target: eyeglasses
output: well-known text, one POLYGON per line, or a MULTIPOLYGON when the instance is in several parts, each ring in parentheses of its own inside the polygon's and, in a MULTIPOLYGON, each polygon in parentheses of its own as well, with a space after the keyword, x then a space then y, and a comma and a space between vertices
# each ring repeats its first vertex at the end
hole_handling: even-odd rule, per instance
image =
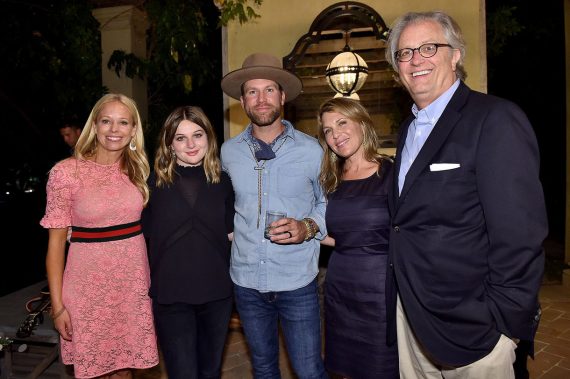
POLYGON ((411 48, 406 48, 398 50, 394 54, 394 58, 399 62, 406 62, 410 61, 413 57, 415 51, 417 50, 421 56, 425 58, 429 58, 435 55, 439 47, 453 47, 448 44, 431 43, 427 43, 413 49, 411 48))

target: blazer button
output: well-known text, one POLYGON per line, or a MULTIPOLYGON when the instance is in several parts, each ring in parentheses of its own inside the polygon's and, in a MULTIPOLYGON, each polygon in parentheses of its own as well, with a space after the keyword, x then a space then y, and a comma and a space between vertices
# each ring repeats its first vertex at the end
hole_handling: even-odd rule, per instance
POLYGON ((400 227, 398 226, 394 226, 394 228, 393 228, 396 233, 399 233, 400 231, 400 227))

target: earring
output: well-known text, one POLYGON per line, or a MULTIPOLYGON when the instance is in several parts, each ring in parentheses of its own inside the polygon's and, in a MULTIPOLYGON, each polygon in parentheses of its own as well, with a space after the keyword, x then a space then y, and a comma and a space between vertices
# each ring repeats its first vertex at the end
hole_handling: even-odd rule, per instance
POLYGON ((129 149, 132 151, 136 151, 137 148, 133 137, 130 141, 129 145, 129 149))

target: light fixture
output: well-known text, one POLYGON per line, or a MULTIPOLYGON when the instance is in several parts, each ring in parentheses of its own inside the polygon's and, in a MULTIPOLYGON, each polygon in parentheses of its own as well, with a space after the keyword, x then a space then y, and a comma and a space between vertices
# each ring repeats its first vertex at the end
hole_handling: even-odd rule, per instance
POLYGON ((345 96, 359 100, 359 97, 356 93, 364 84, 368 75, 368 67, 364 59, 357 54, 351 51, 347 43, 343 52, 337 55, 328 65, 325 72, 326 78, 329 85, 336 93, 335 97, 345 96))

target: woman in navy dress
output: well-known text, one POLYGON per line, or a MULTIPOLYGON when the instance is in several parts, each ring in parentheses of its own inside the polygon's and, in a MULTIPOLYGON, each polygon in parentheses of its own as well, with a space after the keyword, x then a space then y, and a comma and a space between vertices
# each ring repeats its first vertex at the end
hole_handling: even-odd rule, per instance
POLYGON ((325 150, 320 179, 328 199, 326 221, 329 234, 324 243, 335 247, 328 264, 325 282, 325 364, 328 371, 351 379, 398 378, 398 357, 396 345, 388 346, 386 342, 386 314, 385 285, 390 221, 387 200, 387 191, 392 179, 392 161, 377 153, 378 141, 371 118, 365 108, 357 101, 346 98, 334 98, 322 104, 319 111, 319 139, 325 150))

